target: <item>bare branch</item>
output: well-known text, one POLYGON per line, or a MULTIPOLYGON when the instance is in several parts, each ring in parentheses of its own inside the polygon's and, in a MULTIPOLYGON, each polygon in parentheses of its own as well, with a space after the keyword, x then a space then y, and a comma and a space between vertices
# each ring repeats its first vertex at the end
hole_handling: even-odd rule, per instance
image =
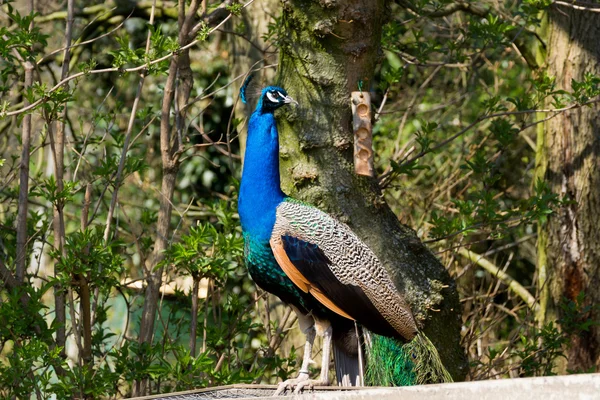
MULTIPOLYGON (((24 115, 22 126, 22 151, 20 167, 20 175, 19 198, 17 222, 16 261, 16 280, 23 283, 26 269, 26 264, 27 226, 28 204, 29 174, 29 167, 31 136, 31 114, 24 115)), ((30 60, 25 60, 25 70, 24 91, 33 84, 33 77, 34 65, 30 60)), ((29 101, 25 99, 25 106, 29 101)))
POLYGON ((570 3, 569 3, 562 1, 554 1, 553 4, 555 4, 559 6, 567 7, 580 11, 587 11, 591 12, 600 13, 600 11, 599 4, 574 1, 570 3))
MULTIPOLYGON (((433 10, 423 10, 425 15, 426 16, 436 18, 444 17, 460 11, 483 17, 489 13, 490 7, 472 2, 464 1, 456 1, 448 4, 441 8, 433 10)), ((401 0, 397 3, 417 13, 421 11, 413 5, 410 1, 401 0)))
POLYGON ((529 308, 530 308, 537 312, 539 305, 533 295, 524 287, 505 272, 503 271, 490 261, 484 257, 465 248, 458 249, 459 254, 480 266, 508 286, 508 288, 525 301, 529 308))

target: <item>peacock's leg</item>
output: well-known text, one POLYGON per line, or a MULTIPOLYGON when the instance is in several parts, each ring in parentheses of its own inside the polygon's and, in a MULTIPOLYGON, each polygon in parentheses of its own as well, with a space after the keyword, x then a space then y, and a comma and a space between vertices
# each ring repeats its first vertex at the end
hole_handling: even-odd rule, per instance
POLYGON ((315 386, 330 386, 329 375, 329 364, 331 352, 332 334, 332 328, 329 321, 323 320, 315 319, 315 327, 316 333, 323 337, 321 373, 318 380, 304 380, 297 383, 294 393, 298 394, 306 387, 312 388, 315 386))
POLYGON ((306 336, 306 340, 304 350, 303 360, 297 381, 307 380, 309 377, 309 372, 308 368, 310 364, 314 363, 311 357, 312 355, 312 350, 316 334, 314 324, 304 332, 306 336))
POLYGON ((311 315, 301 313, 297 308, 292 306, 298 317, 299 325, 300 329, 305 333, 306 339, 304 350, 303 360, 298 377, 294 379, 289 379, 279 384, 277 389, 274 394, 274 396, 280 395, 282 393, 287 389, 291 389, 298 384, 309 379, 309 372, 308 368, 310 364, 315 362, 311 358, 312 354, 312 350, 316 334, 315 325, 315 321, 311 315))

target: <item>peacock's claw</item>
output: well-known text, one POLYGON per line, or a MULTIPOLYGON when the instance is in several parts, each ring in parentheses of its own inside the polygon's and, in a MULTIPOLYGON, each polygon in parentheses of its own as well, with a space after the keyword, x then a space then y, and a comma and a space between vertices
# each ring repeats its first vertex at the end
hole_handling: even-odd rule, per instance
POLYGON ((295 391, 294 389, 294 394, 300 394, 305 387, 312 390, 315 386, 329 386, 331 382, 320 380, 304 380, 306 381, 299 382, 296 386, 295 391))
POLYGON ((282 382, 278 385, 277 389, 273 395, 274 396, 278 396, 284 393, 285 393, 285 391, 289 389, 290 391, 296 386, 302 383, 302 382, 309 381, 309 375, 306 373, 300 373, 298 377, 294 379, 289 379, 282 382))

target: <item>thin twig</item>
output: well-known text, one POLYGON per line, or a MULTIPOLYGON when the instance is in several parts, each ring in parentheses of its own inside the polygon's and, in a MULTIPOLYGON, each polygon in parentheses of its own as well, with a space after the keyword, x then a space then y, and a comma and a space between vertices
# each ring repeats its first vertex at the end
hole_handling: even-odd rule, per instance
MULTIPOLYGON (((127 68, 119 68, 113 67, 81 72, 72 75, 63 79, 47 91, 47 95, 52 93, 68 82, 88 74, 103 74, 113 72, 123 73, 144 71, 150 66, 157 64, 174 57, 181 52, 194 46, 200 42, 200 39, 196 39, 179 48, 179 49, 159 58, 135 67, 127 68)), ((26 105, 22 108, 4 113, 0 115, 4 117, 16 115, 26 112, 36 107, 47 99, 43 97, 30 104, 26 105)), ((208 36, 220 28, 222 26, 231 18, 232 14, 230 14, 208 32, 208 36)), ((244 8, 254 2, 254 0, 250 0, 242 6, 244 8)))
MULTIPOLYGON (((85 137, 81 148, 81 152, 77 153, 79 157, 78 158, 76 166, 73 175, 73 181, 77 183, 77 177, 78 171, 86 149, 87 143, 89 138, 96 127, 96 121, 97 120, 93 119, 89 130, 85 137)), ((110 96, 114 88, 114 84, 109 90, 96 110, 99 111, 110 96)), ((76 152, 73 146, 72 150, 76 152)))
MULTIPOLYGON (((425 155, 436 151, 453 141, 467 132, 480 123, 489 119, 505 116, 514 115, 519 115, 535 113, 553 113, 552 115, 543 119, 534 121, 530 124, 525 126, 522 130, 546 121, 553 118, 563 112, 583 107, 587 105, 594 104, 600 102, 600 98, 597 98, 584 103, 575 103, 566 107, 555 109, 547 109, 511 111, 497 113, 484 115, 476 119, 476 120, 447 139, 432 147, 423 150, 413 157, 407 160, 400 165, 401 166, 407 165, 421 158, 425 155)), ((393 172, 391 169, 390 171, 381 175, 378 179, 381 181, 393 172)))
POLYGON ((389 90, 389 86, 384 93, 382 100, 378 109, 374 116, 374 121, 377 122, 381 116, 382 112, 383 109, 387 101, 389 90))
MULTIPOLYGON (((108 36, 115 32, 122 27, 129 18, 128 16, 125 20, 120 23, 114 28, 107 32, 101 35, 96 37, 70 46, 71 50, 75 48, 89 44, 108 36)), ((57 49, 46 55, 36 62, 37 65, 41 65, 45 61, 54 55, 66 50, 66 47, 62 47, 57 49)))

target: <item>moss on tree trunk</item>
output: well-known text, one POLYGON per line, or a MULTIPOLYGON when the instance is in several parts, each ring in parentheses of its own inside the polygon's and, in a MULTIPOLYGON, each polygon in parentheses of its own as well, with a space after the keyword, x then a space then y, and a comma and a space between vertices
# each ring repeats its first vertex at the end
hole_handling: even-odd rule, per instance
POLYGON ((280 57, 279 82, 300 103, 300 107, 284 109, 287 118, 280 118, 282 187, 288 193, 325 209, 350 226, 372 249, 389 270, 398 288, 407 298, 420 325, 438 349, 444 363, 455 379, 463 379, 466 373, 466 363, 463 350, 460 345, 460 306, 455 284, 441 264, 421 242, 410 228, 401 225, 386 203, 375 179, 356 175, 353 171, 353 140, 350 92, 357 89, 361 80, 366 91, 370 87, 376 66, 381 56, 380 40, 382 27, 386 19, 385 1, 379 0, 368 1, 350 0, 289 0, 283 2, 283 34, 280 38, 280 57))

